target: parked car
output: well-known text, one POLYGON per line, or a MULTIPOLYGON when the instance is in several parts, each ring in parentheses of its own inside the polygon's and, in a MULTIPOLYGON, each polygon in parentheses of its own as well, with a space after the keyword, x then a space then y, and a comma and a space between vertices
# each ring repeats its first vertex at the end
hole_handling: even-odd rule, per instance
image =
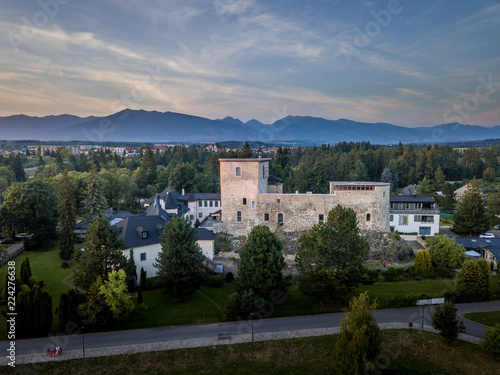
POLYGON ((482 238, 494 239, 495 237, 495 235, 494 234, 490 232, 486 232, 486 233, 480 235, 479 237, 482 238))
POLYGON ((494 229, 496 230, 500 230, 500 224, 496 224, 498 225, 494 225, 494 229))

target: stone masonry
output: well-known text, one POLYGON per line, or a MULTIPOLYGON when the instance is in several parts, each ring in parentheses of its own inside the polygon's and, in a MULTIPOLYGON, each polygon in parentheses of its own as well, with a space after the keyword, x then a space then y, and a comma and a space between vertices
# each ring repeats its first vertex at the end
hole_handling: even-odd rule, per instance
POLYGON ((308 230, 315 224, 322 220, 326 220, 329 211, 338 204, 353 209, 356 213, 360 229, 365 230, 383 232, 389 232, 390 184, 373 182, 330 182, 330 194, 313 194, 309 192, 305 194, 292 194, 274 193, 282 190, 273 183, 272 187, 268 188, 269 166, 270 159, 252 159, 219 159, 220 167, 222 219, 225 232, 234 235, 247 235, 254 226, 265 224, 273 231, 291 232, 295 231, 308 230))

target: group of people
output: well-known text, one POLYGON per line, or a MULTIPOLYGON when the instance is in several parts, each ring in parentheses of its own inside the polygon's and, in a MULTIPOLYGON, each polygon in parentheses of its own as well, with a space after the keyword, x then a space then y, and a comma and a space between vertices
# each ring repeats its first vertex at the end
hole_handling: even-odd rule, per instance
POLYGON ((56 346, 54 349, 54 346, 50 346, 52 347, 47 351, 49 352, 49 356, 53 357, 56 356, 60 356, 62 353, 62 348, 60 346, 56 346))

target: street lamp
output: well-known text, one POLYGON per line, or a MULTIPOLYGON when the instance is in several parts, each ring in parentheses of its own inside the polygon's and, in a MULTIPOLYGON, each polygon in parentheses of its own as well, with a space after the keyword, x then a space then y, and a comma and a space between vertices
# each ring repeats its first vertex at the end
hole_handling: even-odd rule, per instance
POLYGON ((82 342, 83 356, 85 356, 85 347, 84 332, 85 327, 83 326, 81 327, 82 333, 82 342))
POLYGON ((251 315, 251 325, 252 329, 251 327, 252 331, 252 342, 254 341, 254 337, 253 326, 253 314, 254 316, 253 312, 249 315, 251 315))

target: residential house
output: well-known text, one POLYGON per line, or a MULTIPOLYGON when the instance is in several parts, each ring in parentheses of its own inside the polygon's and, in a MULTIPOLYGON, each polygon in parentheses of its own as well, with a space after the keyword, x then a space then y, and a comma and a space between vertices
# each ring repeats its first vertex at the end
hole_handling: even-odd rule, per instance
POLYGON ((481 257, 494 264, 494 269, 496 270, 500 261, 500 239, 496 238, 489 239, 477 237, 459 237, 455 238, 455 242, 463 246, 467 250, 471 250, 475 251, 481 255, 481 257))
POLYGON ((390 198, 390 223, 391 231, 397 231, 401 233, 417 233, 420 235, 432 236, 439 233, 439 227, 440 211, 432 197, 425 195, 392 195, 390 198))
MULTIPOLYGON (((161 250, 161 241, 160 237, 163 233, 165 224, 178 214, 168 212, 161 207, 159 195, 157 197, 156 202, 147 208, 143 215, 131 216, 119 222, 115 225, 119 233, 119 237, 124 239, 126 246, 124 250, 124 254, 128 259, 132 250, 137 270, 138 279, 139 279, 141 267, 145 270, 148 278, 157 275, 157 268, 154 266, 161 250)), ((204 228, 197 228, 198 242, 203 254, 207 260, 205 263, 209 263, 214 258, 215 241, 216 235, 204 228)))

